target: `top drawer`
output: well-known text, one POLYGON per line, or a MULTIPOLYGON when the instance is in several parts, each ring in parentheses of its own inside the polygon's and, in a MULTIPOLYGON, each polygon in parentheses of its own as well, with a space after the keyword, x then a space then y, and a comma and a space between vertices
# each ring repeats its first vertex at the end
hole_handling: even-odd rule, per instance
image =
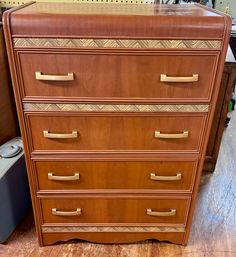
POLYGON ((91 98, 91 100, 113 98, 119 100, 135 99, 154 100, 152 99, 163 101, 172 99, 174 101, 188 101, 192 102, 195 99, 206 101, 210 99, 217 61, 217 54, 191 53, 136 53, 94 53, 57 53, 38 53, 20 52, 19 59, 24 90, 23 91, 25 96, 34 97, 77 97, 86 99, 91 98), (163 80, 173 80, 168 82, 163 80))

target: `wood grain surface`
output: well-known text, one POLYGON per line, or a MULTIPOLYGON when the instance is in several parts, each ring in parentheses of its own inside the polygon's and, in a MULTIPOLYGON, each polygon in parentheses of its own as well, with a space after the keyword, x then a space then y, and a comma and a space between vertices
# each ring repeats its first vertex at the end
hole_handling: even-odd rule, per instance
POLYGON ((236 62, 229 58, 233 62, 225 62, 224 72, 222 78, 220 90, 217 102, 216 111, 214 116, 213 123, 206 153, 206 160, 204 166, 204 170, 213 172, 214 171, 218 156, 222 137, 228 112, 229 103, 232 96, 232 93, 234 89, 236 78, 236 62))
POLYGON ((31 130, 33 150, 49 150, 53 151, 62 150, 122 150, 135 150, 176 151, 191 151, 196 152, 200 151, 203 136, 203 132, 205 128, 205 115, 172 115, 161 116, 156 114, 152 116, 133 116, 133 114, 124 116, 96 116, 95 114, 83 116, 56 116, 45 114, 47 115, 29 115, 29 121, 31 130), (76 130, 79 137, 66 139, 44 138, 43 131, 47 131, 50 133, 71 133, 76 130), (159 131, 164 134, 182 134, 184 131, 188 131, 188 138, 166 139, 154 137, 155 131, 159 131))
POLYGON ((65 53, 59 52, 49 53, 35 52, 33 53, 24 52, 19 54, 19 64, 21 67, 21 73, 24 91, 24 96, 30 97, 34 96, 38 98, 43 97, 92 97, 94 101, 99 97, 106 98, 147 98, 164 99, 168 102, 172 99, 183 101, 190 98, 193 99, 209 100, 211 95, 218 56, 217 53, 193 52, 183 53, 183 51, 171 53, 146 53, 141 54, 136 52, 132 54, 108 52, 104 53, 89 52, 73 53, 69 52, 65 53), (35 72, 42 72, 42 74, 53 75, 51 74, 64 75, 70 73, 74 74, 74 81, 54 81, 36 80, 35 76, 35 72), (169 76, 190 77, 194 74, 199 74, 199 80, 195 82, 183 83, 160 82, 161 73, 169 76))
POLYGON ((132 161, 128 162, 106 161, 98 162, 92 160, 92 157, 90 162, 71 162, 67 161, 53 162, 36 162, 35 167, 37 175, 38 186, 40 190, 54 190, 63 189, 65 190, 98 189, 155 189, 159 191, 164 190, 172 190, 176 192, 180 190, 191 192, 193 185, 197 167, 197 161, 179 161, 175 160, 167 161, 143 161, 145 162, 137 161, 132 161), (79 179, 74 181, 52 180, 48 179, 48 173, 51 173, 55 176, 71 176, 79 172, 79 179), (151 172, 158 176, 176 176, 177 172, 181 174, 181 180, 152 180, 150 177, 151 172))
POLYGON ((127 225, 124 223, 137 224, 143 223, 142 225, 146 223, 159 225, 164 224, 167 226, 172 225, 181 225, 186 224, 188 210, 190 199, 190 197, 158 197, 154 196, 150 197, 137 197, 132 195, 132 198, 125 195, 119 197, 107 196, 101 197, 91 195, 87 197, 71 198, 45 198, 41 199, 43 214, 43 224, 47 223, 48 224, 55 223, 57 224, 62 223, 66 226, 70 223, 76 225, 87 223, 92 226, 96 223, 101 224, 110 223, 108 224, 127 225), (73 216, 60 216, 52 213, 52 208, 56 208, 56 210, 69 213, 77 209, 81 209, 81 214, 73 216), (145 214, 149 208, 154 212, 169 213, 172 209, 176 210, 176 214, 173 216, 152 216, 145 214))
POLYGON ((223 37, 224 26, 218 12, 199 5, 180 5, 162 6, 147 4, 103 4, 106 2, 99 4, 89 4, 77 5, 66 3, 40 3, 32 4, 32 1, 26 8, 22 8, 16 14, 11 21, 12 25, 12 35, 44 36, 49 35, 60 37, 64 35, 70 36, 75 34, 79 37, 88 37, 92 36, 105 37, 109 35, 109 37, 144 38, 167 38, 186 37, 195 39, 200 38, 218 39, 223 37), (35 30, 35 25, 40 17, 42 18, 39 26, 35 30), (65 18, 63 21, 59 18, 63 12, 65 18), (176 22, 176 16, 178 16, 178 22, 176 22), (74 15, 83 13, 85 15, 74 15))
POLYGON ((106 256, 119 257, 178 257, 182 256, 187 257, 236 257, 236 204, 235 200, 236 186, 235 168, 236 164, 236 113, 233 113, 231 121, 224 134, 218 161, 214 174, 207 173, 203 175, 199 192, 195 216, 191 230, 188 246, 181 246, 168 243, 159 243, 155 241, 146 241, 136 244, 111 245, 93 244, 77 240, 73 240, 65 244, 61 244, 40 248, 38 244, 33 222, 33 217, 31 213, 26 218, 24 222, 20 225, 10 238, 6 244, 0 246, 0 257, 52 257, 56 256, 71 257, 78 256, 85 257, 89 256, 106 257, 106 256))
POLYGON ((16 109, 13 97, 13 93, 12 91, 9 71, 4 39, 3 34, 3 29, 0 22, 0 112, 1 110, 0 119, 0 144, 2 144, 11 139, 19 135, 19 129, 18 122, 16 114, 16 109))
MULTIPOLYGON (((193 10, 187 15, 174 16, 183 12, 182 8, 161 12, 164 15, 158 15, 156 8, 154 14, 149 17, 140 15, 139 19, 133 15, 87 15, 87 11, 82 15, 67 14, 65 9, 65 15, 56 14, 52 16, 38 8, 36 13, 29 8, 38 4, 32 5, 28 8, 22 8, 4 13, 5 32, 14 87, 14 90, 25 149, 28 172, 37 231, 40 246, 45 245, 61 240, 65 241, 74 238, 79 238, 95 242, 129 242, 144 239, 151 239, 168 240, 175 243, 186 245, 188 240, 196 199, 206 147, 217 99, 217 95, 225 58, 231 24, 230 18, 216 13, 209 15, 210 10, 193 5, 193 10), (89 23, 91 30, 86 29, 86 34, 89 38, 92 32, 95 37, 106 38, 107 32, 112 39, 114 30, 117 37, 123 38, 127 36, 142 39, 147 37, 146 31, 151 32, 156 26, 156 37, 164 38, 163 26, 165 29, 165 38, 186 38, 191 39, 194 35, 189 31, 190 26, 193 33, 197 33, 196 39, 212 39, 212 32, 217 37, 221 35, 223 43, 219 55, 217 70, 214 74, 214 86, 210 100, 209 111, 207 115, 199 114, 184 115, 180 114, 165 115, 157 114, 143 115, 128 114, 124 116, 117 114, 89 114, 49 113, 23 113, 22 105, 23 90, 23 81, 19 73, 20 68, 17 54, 22 50, 13 50, 12 36, 20 35, 25 38, 26 18, 27 20, 27 33, 29 37, 36 31, 39 37, 49 35, 53 38, 61 33, 68 38, 72 36, 79 37, 83 35, 83 31, 89 23), (36 178, 32 171, 33 165, 29 155, 39 156, 47 153, 49 158, 60 154, 64 158, 77 150, 77 154, 102 151, 110 153, 119 153, 120 157, 124 154, 139 152, 146 155, 150 150, 154 153, 163 154, 167 157, 171 154, 181 155, 196 153, 195 157, 199 156, 199 163, 192 194, 188 196, 191 200, 185 233, 181 235, 171 233, 167 235, 153 236, 143 233, 143 237, 135 237, 131 234, 117 234, 117 238, 114 234, 88 234, 83 237, 77 234, 41 233, 40 227, 46 219, 39 202, 51 198, 74 198, 70 203, 75 203, 76 194, 72 194, 68 197, 68 193, 51 192, 37 193, 36 178), (160 133, 165 134, 177 134, 170 140, 159 136, 160 133), (51 34, 50 26, 53 26, 55 34, 51 34), (63 26, 67 26, 67 33, 63 33, 63 26), (69 24, 74 24, 79 30, 74 29, 69 24), (55 137, 68 137, 64 139, 55 139, 55 137), (185 24, 192 24, 189 26, 183 26, 183 19, 185 24), (140 23, 145 24, 145 31, 143 28, 140 23), (166 30, 167 21, 170 29, 166 30), (131 31, 134 26, 139 29, 131 31), (100 20, 102 18, 102 32, 100 20), (48 32, 43 35, 44 30, 48 32), (47 26, 44 25, 47 19, 47 26), (200 11, 195 13, 195 9, 200 11), (74 35, 69 34, 73 31, 74 35), (92 24, 96 24, 96 28, 92 24), (184 136, 188 133, 188 137, 184 136)), ((111 196, 117 196, 117 204, 123 195, 122 191, 111 196)), ((166 57, 170 56, 171 51, 166 51, 166 57)), ((126 49, 127 56, 132 50, 126 49)), ((105 220, 101 217, 97 222, 105 220)), ((121 70, 122 65, 116 65, 121 70)), ((166 195, 167 199, 171 200, 172 198, 166 195)), ((54 201, 50 207, 54 208, 54 201)), ((132 222, 128 218, 125 222, 132 222)), ((137 208, 135 204, 132 210, 137 208)), ((154 37, 149 34, 150 39, 154 37)), ((108 193, 105 197, 110 197, 108 193)), ((61 206, 65 206, 64 201, 61 206)), ((119 209, 119 204, 115 207, 119 209)), ((55 100, 59 100, 58 96, 55 100)))

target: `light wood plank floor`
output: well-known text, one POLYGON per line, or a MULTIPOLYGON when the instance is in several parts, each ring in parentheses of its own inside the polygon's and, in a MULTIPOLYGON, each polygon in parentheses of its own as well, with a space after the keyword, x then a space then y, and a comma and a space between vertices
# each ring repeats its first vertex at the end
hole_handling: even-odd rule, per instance
POLYGON ((202 178, 202 182, 199 193, 197 209, 191 231, 190 240, 186 247, 175 245, 168 243, 161 243, 150 241, 146 241, 138 244, 118 245, 112 245, 92 244, 75 240, 62 244, 40 248, 37 244, 37 240, 34 231, 33 218, 31 213, 12 235, 6 244, 0 246, 0 257, 63 257, 88 257, 92 256, 103 257, 130 257, 177 257, 181 256, 188 257, 236 257, 236 112, 234 112, 229 126, 224 133, 219 159, 214 174, 204 174, 202 178))

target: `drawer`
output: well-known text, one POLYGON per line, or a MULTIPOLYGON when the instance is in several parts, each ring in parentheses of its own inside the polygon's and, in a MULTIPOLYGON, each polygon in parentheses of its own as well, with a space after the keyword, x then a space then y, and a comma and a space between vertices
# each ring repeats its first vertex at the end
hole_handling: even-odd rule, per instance
POLYGON ((43 216, 43 222, 46 223, 121 223, 136 223, 177 224, 185 225, 189 207, 190 199, 186 197, 178 199, 179 198, 157 197, 138 197, 130 196, 126 198, 122 196, 118 197, 111 196, 109 197, 99 197, 93 198, 91 195, 90 197, 72 198, 42 198, 41 201, 43 216))
POLYGON ((175 151, 179 150, 184 151, 199 151, 201 142, 203 137, 203 132, 206 116, 198 114, 200 116, 173 116, 169 115, 163 116, 102 116, 44 116, 30 115, 29 119, 34 150, 158 150, 175 151))
POLYGON ((144 189, 167 190, 184 190, 190 191, 192 188, 197 166, 197 161, 113 161, 90 161, 71 162, 61 161, 57 162, 51 161, 39 161, 35 163, 39 187, 39 190, 58 190, 87 189, 144 189))
MULTIPOLYGON (((198 52, 189 54, 185 53, 159 54, 129 54, 115 53, 111 54, 107 53, 92 54, 78 53, 24 53, 19 54, 22 78, 25 96, 64 97, 97 98, 128 98, 132 99, 136 98, 159 99, 184 99, 190 103, 193 99, 209 99, 211 92, 216 66, 217 55, 208 55, 198 52), (191 77, 187 80, 189 81, 194 74, 198 75, 197 81, 191 82, 183 82, 180 77, 191 77), (168 77, 178 77, 172 82, 161 81, 161 74, 169 76, 165 79, 162 75, 162 80, 171 79, 168 77), (47 77, 43 75, 60 75, 47 77), (37 79, 35 73, 38 72, 37 79)), ((197 80, 195 75, 192 80, 197 80)))

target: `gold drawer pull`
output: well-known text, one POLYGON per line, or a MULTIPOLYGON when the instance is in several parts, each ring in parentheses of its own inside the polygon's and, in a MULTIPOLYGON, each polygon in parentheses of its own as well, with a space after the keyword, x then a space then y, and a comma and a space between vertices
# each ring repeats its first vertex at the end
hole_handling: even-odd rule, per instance
POLYGON ((170 139, 177 139, 184 138, 188 138, 189 134, 189 132, 187 131, 183 131, 182 133, 174 134, 170 134, 162 133, 159 131, 155 131, 155 138, 170 139))
POLYGON ((198 74, 194 74, 190 77, 174 77, 168 76, 165 74, 161 74, 160 81, 163 82, 194 82, 198 81, 199 77, 199 75, 198 74))
POLYGON ((35 72, 35 76, 36 80, 40 80, 53 81, 73 81, 74 79, 74 75, 73 73, 69 73, 66 75, 45 75, 41 73, 43 72, 35 72))
POLYGON ((160 217, 175 216, 176 214, 176 210, 174 209, 172 209, 168 212, 156 212, 151 210, 153 209, 147 209, 147 215, 152 216, 160 217))
POLYGON ((77 131, 72 131, 72 133, 66 134, 50 133, 49 131, 45 130, 43 132, 43 136, 46 138, 64 139, 77 138, 78 136, 78 135, 77 131))
POLYGON ((58 216, 77 216, 81 215, 81 208, 78 208, 74 211, 59 211, 55 208, 52 208, 52 214, 58 216))
POLYGON ((74 181, 79 180, 79 173, 74 173, 74 175, 70 176, 59 176, 55 175, 52 173, 48 173, 48 178, 49 180, 58 181, 74 181))
POLYGON ((164 181, 172 181, 181 180, 182 176, 182 174, 180 173, 178 173, 174 176, 159 176, 154 173, 150 173, 150 178, 151 180, 164 181))

